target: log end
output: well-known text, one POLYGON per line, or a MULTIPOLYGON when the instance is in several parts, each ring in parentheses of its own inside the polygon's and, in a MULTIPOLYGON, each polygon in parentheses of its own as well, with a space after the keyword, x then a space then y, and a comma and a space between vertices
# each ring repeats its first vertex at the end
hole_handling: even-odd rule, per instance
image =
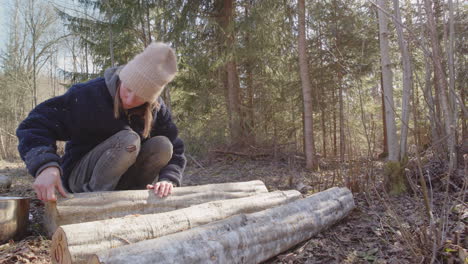
POLYGON ((45 206, 44 219, 44 224, 49 238, 53 236, 57 228, 58 215, 57 210, 57 203, 55 202, 47 202, 45 206))
POLYGON ((254 180, 256 181, 252 181, 253 186, 255 186, 254 188, 254 192, 257 193, 267 193, 268 191, 268 190, 264 182, 260 180, 254 180))
POLYGON ((101 263, 98 256, 95 254, 91 257, 90 257, 87 263, 90 264, 101 264, 101 263))
POLYGON ((71 256, 68 247, 68 243, 67 239, 66 234, 63 229, 60 227, 58 227, 52 238, 51 253, 51 258, 53 263, 56 264, 56 263, 63 264, 71 264, 72 262, 71 256))

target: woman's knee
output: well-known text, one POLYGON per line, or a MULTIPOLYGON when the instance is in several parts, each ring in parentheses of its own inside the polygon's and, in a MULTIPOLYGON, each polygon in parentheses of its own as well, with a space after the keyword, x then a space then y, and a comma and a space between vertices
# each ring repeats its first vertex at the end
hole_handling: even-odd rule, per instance
POLYGON ((113 143, 113 147, 107 150, 107 154, 112 157, 113 157, 116 163, 113 165, 118 166, 123 166, 128 168, 130 166, 135 162, 139 154, 141 147, 141 142, 140 137, 137 133, 132 130, 122 130, 112 136, 113 143))
POLYGON ((162 163, 167 164, 172 157, 173 151, 173 146, 171 142, 167 137, 163 136, 157 136, 149 139, 145 142, 142 148, 142 156, 152 156, 152 160, 153 159, 157 160, 157 163, 162 163))
POLYGON ((74 192, 105 190, 112 190, 115 186, 121 175, 125 173, 130 166, 135 163, 139 153, 141 144, 139 135, 135 132, 130 130, 122 130, 107 139, 91 151, 77 164, 73 170, 69 180, 70 189, 74 192))
POLYGON ((165 136, 156 136, 151 138, 150 138, 147 143, 153 144, 157 146, 159 149, 164 150, 170 152, 172 152, 173 148, 173 146, 170 140, 165 136))
POLYGON ((115 137, 118 142, 118 146, 125 150, 128 153, 134 154, 136 158, 140 150, 141 146, 141 140, 139 134, 132 130, 121 130, 112 137, 115 137))

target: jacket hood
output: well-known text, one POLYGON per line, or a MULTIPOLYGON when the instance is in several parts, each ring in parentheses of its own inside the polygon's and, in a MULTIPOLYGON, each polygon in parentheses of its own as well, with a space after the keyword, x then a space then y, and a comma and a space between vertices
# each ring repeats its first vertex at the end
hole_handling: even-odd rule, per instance
POLYGON ((123 66, 116 66, 118 67, 114 67, 106 69, 104 75, 105 82, 109 92, 112 98, 115 98, 116 91, 118 86, 119 78, 119 74, 123 66))

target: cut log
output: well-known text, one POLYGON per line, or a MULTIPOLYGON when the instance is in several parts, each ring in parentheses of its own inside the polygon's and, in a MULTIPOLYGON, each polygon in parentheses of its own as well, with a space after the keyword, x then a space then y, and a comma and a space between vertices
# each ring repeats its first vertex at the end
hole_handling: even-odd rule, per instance
POLYGON ((251 214, 242 214, 217 222, 155 239, 147 240, 98 253, 93 256, 88 263, 110 263, 114 264, 125 263, 199 263, 258 263, 266 260, 308 239, 346 216, 355 206, 352 194, 348 189, 335 187, 303 199, 278 207, 251 214))
POLYGON ((8 192, 12 184, 12 181, 10 177, 4 175, 0 175, 0 192, 8 192))
POLYGON ((141 215, 68 225, 59 227, 52 238, 51 254, 54 263, 85 263, 91 255, 100 251, 159 237, 227 218, 236 214, 257 212, 299 199, 302 195, 297 191, 278 191, 270 193, 265 193, 243 198, 210 202, 193 206, 186 208, 165 213, 141 215))
POLYGON ((153 190, 141 190, 83 193, 71 194, 69 198, 60 199, 56 202, 50 202, 46 204, 45 215, 44 222, 49 235, 53 235, 58 226, 121 217, 134 214, 150 214, 170 211, 212 201, 219 200, 240 198, 254 195, 260 193, 267 193, 268 191, 264 183, 260 181, 214 184, 174 188, 173 193, 169 196, 165 198, 160 198, 154 194, 153 190))

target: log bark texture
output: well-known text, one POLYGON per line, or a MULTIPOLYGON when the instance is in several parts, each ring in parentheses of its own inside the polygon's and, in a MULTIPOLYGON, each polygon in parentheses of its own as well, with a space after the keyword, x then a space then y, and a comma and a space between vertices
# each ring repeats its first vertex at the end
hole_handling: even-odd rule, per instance
POLYGON ((109 192, 80 193, 71 195, 68 199, 60 199, 56 202, 50 202, 46 204, 45 217, 44 222, 49 235, 53 235, 58 226, 121 217, 134 214, 150 214, 166 212, 212 201, 219 200, 239 198, 250 196, 260 193, 267 193, 268 191, 264 183, 260 181, 214 184, 174 188, 173 193, 169 196, 165 198, 159 198, 150 190, 115 191, 109 192))
POLYGON ((155 239, 148 240, 98 253, 93 256, 88 263, 137 263, 141 264, 150 263, 258 263, 266 260, 310 238, 319 232, 332 225, 344 217, 355 207, 352 193, 346 188, 339 188, 335 187, 303 199, 274 208, 251 214, 242 214, 214 223, 155 239))
POLYGON ((84 263, 94 253, 138 242, 143 240, 152 239, 216 221, 238 214, 256 212, 291 202, 300 198, 302 193, 294 190, 289 191, 278 191, 270 193, 264 193, 249 197, 209 202, 170 212, 158 214, 137 215, 128 217, 60 226, 52 238, 52 258, 54 263, 84 263))

